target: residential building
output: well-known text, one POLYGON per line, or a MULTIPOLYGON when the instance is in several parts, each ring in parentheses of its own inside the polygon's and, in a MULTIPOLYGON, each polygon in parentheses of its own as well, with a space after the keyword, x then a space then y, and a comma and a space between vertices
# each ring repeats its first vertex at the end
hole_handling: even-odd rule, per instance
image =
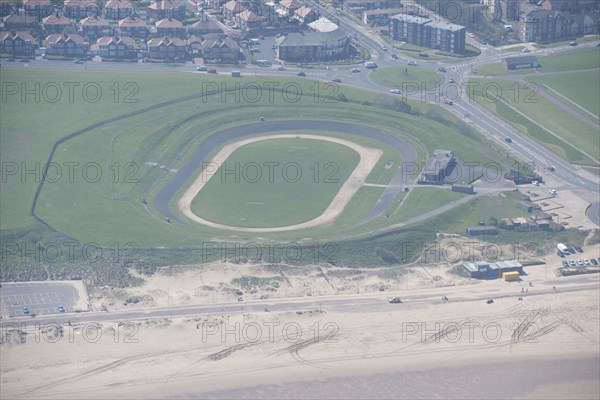
POLYGON ((67 28, 71 26, 71 21, 67 18, 63 16, 49 15, 42 20, 42 25, 44 30, 47 34, 56 33, 61 33, 67 28))
POLYGON ((111 20, 120 20, 133 14, 134 10, 133 4, 126 0, 108 0, 104 7, 104 18, 111 20))
POLYGON ((200 18, 200 20, 192 24, 187 30, 194 35, 219 34, 223 34, 223 30, 222 25, 215 20, 213 16, 208 16, 200 18))
POLYGON ((408 43, 452 53, 464 53, 465 49, 466 27, 444 22, 435 21, 428 17, 415 16, 403 13, 390 17, 390 36, 393 40, 404 41, 408 43))
POLYGON ((246 4, 233 0, 226 2, 222 7, 222 15, 224 19, 233 20, 236 15, 244 11, 249 10, 246 4))
POLYGON ((314 61, 324 61, 344 58, 349 55, 349 36, 340 29, 329 32, 309 32, 291 33, 276 39, 276 53, 278 58, 285 61, 301 61, 305 62, 314 61))
POLYGON ((237 43, 233 40, 229 38, 209 38, 202 43, 202 54, 204 59, 219 60, 226 60, 233 61, 238 59, 240 55, 240 49, 237 43))
POLYGON ((168 18, 172 18, 177 19, 183 21, 186 17, 186 7, 184 2, 180 0, 155 0, 148 6, 147 11, 149 17, 155 20, 159 20, 168 18))
POLYGON ((38 21, 36 17, 30 15, 17 13, 13 13, 8 15, 3 18, 4 29, 8 30, 23 31, 30 31, 34 30, 39 29, 38 21))
POLYGON ((23 8, 26 14, 31 15, 36 17, 39 22, 45 17, 53 13, 53 8, 50 0, 23 0, 23 8))
POLYGON ((157 59, 173 59, 177 58, 181 59, 185 58, 187 54, 186 41, 182 39, 173 37, 173 38, 164 37, 162 38, 155 38, 151 39, 147 42, 147 46, 150 58, 157 59))
POLYGON ((64 4, 63 15, 68 18, 78 20, 86 17, 90 17, 95 16, 99 14, 99 9, 97 4, 95 0, 65 0, 64 4))
POLYGON ((401 13, 407 13, 405 8, 390 8, 392 9, 387 9, 367 10, 363 11, 363 23, 373 26, 382 26, 389 25, 389 18, 394 15, 401 13))
POLYGON ((520 0, 501 0, 502 19, 509 22, 515 21, 519 21, 520 9, 520 0))
POLYGON ((285 17, 292 17, 295 13, 295 11, 303 6, 302 2, 298 0, 281 0, 279 3, 279 7, 275 10, 277 11, 278 9, 278 14, 285 17))
POLYGON ((0 53, 6 53, 16 55, 32 55, 36 46, 36 42, 32 35, 27 32, 7 31, 0 31, 0 53))
POLYGON ((112 34, 112 27, 106 19, 99 17, 86 17, 80 21, 81 32, 82 32, 84 36, 94 39, 112 34))
POLYGON ((16 0, 0 0, 0 17, 4 17, 12 13, 17 11, 17 5, 16 0))
POLYGON ((176 19, 168 18, 156 22, 156 26, 157 34, 161 37, 174 37, 185 38, 186 34, 186 31, 182 23, 176 19))
POLYGON ((196 57, 202 54, 202 45, 203 41, 202 38, 193 35, 189 37, 187 41, 188 49, 189 54, 193 57, 196 57))
POLYGON ((121 35, 136 38, 147 38, 149 31, 146 22, 134 16, 128 16, 118 22, 119 30, 121 35))
POLYGON ((234 20, 242 29, 254 29, 258 28, 262 26, 262 18, 250 10, 245 10, 235 15, 234 20))
POLYGON ((537 9, 521 17, 519 27, 519 32, 521 40, 526 41, 532 41, 543 43, 575 38, 579 36, 595 34, 600 34, 600 11, 595 11, 576 14, 572 14, 567 11, 561 11, 537 9))
POLYGON ((317 19, 317 15, 316 12, 309 7, 305 6, 297 9, 296 10, 294 14, 294 18, 299 21, 301 25, 306 25, 313 22, 317 19))
POLYGON ((96 43, 98 48, 98 55, 102 57, 131 59, 137 56, 136 42, 133 38, 125 36, 105 36, 98 39, 96 43))
POLYGON ((501 61, 504 67, 509 70, 522 69, 531 68, 535 68, 540 67, 536 56, 517 56, 515 57, 505 58, 501 61))
POLYGON ((59 55, 69 57, 75 57, 82 56, 86 54, 89 46, 85 42, 84 38, 82 36, 75 34, 55 34, 49 35, 46 39, 46 55, 59 55))

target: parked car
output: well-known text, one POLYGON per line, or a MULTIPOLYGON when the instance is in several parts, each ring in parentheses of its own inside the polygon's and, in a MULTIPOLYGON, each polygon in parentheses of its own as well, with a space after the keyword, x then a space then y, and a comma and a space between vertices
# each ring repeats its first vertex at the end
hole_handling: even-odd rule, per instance
POLYGON ((198 71, 206 71, 209 69, 206 66, 202 65, 203 66, 199 66, 195 69, 198 71))
POLYGON ((585 264, 584 263, 583 260, 579 259, 578 261, 577 259, 577 264, 581 266, 585 264))
POLYGON ((212 69, 208 69, 207 73, 213 74, 217 74, 217 70, 213 68, 212 69))
POLYGON ((28 315, 30 314, 30 312, 28 308, 29 307, 23 307, 22 310, 23 314, 28 315))
POLYGON ((264 40, 265 39, 264 35, 260 34, 259 36, 258 34, 258 38, 261 40, 264 40))
POLYGON ((488 299, 486 303, 489 304, 493 304, 494 302, 494 300, 492 299, 488 299))
POLYGON ((572 247, 568 247, 568 249, 567 249, 571 254, 575 254, 576 252, 576 250, 572 247))
POLYGON ((577 264, 576 263, 574 260, 569 260, 569 265, 573 267, 577 264))
POLYGON ((333 77, 332 82, 338 83, 340 83, 343 81, 339 78, 334 78, 333 77))
POLYGON ((583 251, 582 247, 578 246, 574 246, 574 247, 577 252, 583 253, 583 251))
POLYGON ((569 267, 569 263, 566 261, 562 261, 563 268, 564 267, 569 267))
POLYGON ((72 62, 75 64, 83 64, 83 61, 79 59, 77 59, 72 62))
POLYGON ((300 77, 306 77, 306 74, 303 72, 298 72, 296 75, 300 77))
POLYGON ((392 89, 391 88, 390 93, 395 94, 401 94, 401 90, 399 89, 392 89))
POLYGON ((352 73, 359 73, 360 71, 360 69, 358 68, 353 68, 349 71, 352 73))
POLYGON ((593 264, 595 266, 599 265, 598 264, 598 261, 594 258, 593 257, 590 261, 592 265, 593 264))
POLYGON ((398 297, 392 297, 388 300, 389 302, 390 303, 402 303, 402 300, 398 297))
POLYGON ((579 44, 577 42, 573 41, 571 42, 570 42, 569 46, 576 46, 579 44))
POLYGON ((407 64, 407 65, 412 66, 418 66, 418 63, 414 61, 409 61, 407 64))
POLYGON ((386 46, 382 46, 382 48, 380 48, 384 51, 387 51, 387 47, 386 46))
POLYGON ((438 71, 441 72, 445 73, 446 71, 447 70, 443 67, 438 68, 438 71))
POLYGON ((522 51, 522 53, 530 53, 531 51, 530 49, 526 48, 525 47, 522 51))
POLYGON ((557 251, 557 255, 562 258, 566 256, 565 255, 562 251, 557 251))
POLYGON ((584 259, 583 261, 585 266, 589 265, 589 260, 588 259, 584 259))
POLYGON ((507 137, 504 139, 507 143, 512 143, 512 139, 507 137))
POLYGON ((63 313, 65 312, 65 309, 63 305, 59 305, 58 308, 58 312, 63 313))
POLYGON ((553 195, 556 195, 557 193, 558 192, 554 189, 549 189, 548 192, 549 193, 553 195))

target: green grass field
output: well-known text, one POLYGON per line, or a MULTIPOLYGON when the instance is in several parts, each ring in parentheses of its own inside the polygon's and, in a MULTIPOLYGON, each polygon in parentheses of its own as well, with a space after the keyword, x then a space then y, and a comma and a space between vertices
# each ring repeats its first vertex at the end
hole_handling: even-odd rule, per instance
POLYGON ((483 66, 476 69, 477 75, 502 75, 529 74, 552 72, 559 72, 589 69, 595 69, 600 68, 600 48, 592 47, 594 48, 583 49, 560 54, 536 55, 539 63, 541 67, 534 69, 512 70, 506 70, 501 63, 495 63, 483 66))
POLYGON ((599 91, 594 89, 600 88, 600 71, 590 71, 588 72, 572 72, 566 80, 563 74, 539 76, 532 76, 527 78, 527 81, 533 82, 540 86, 555 96, 560 101, 574 108, 575 110, 580 111, 579 106, 596 116, 596 118, 600 117, 600 96, 599 91), (577 104, 577 107, 562 97, 564 96, 573 102, 577 104), (553 90, 561 94, 562 96, 554 94, 553 90))
POLYGON ((246 227, 274 227, 292 225, 310 220, 322 214, 358 163, 359 155, 353 150, 343 145, 320 140, 300 139, 273 139, 247 144, 234 151, 194 199, 192 203, 192 211, 202 218, 221 224, 246 227), (273 163, 273 175, 269 177, 269 169, 265 163, 273 163), (237 167, 239 172, 228 175, 223 171, 235 171, 237 167))
POLYGON ((404 84, 417 84, 420 88, 422 85, 427 89, 433 89, 444 81, 444 77, 438 73, 425 69, 420 68, 417 66, 405 66, 401 67, 389 67, 379 68, 373 71, 369 74, 369 78, 374 82, 380 85, 390 88, 402 88, 404 84))
POLYGON ((600 133, 591 126, 577 119, 566 111, 535 92, 534 88, 506 80, 471 79, 469 83, 474 85, 475 91, 475 100, 535 139, 554 152, 572 162, 591 165, 596 165, 600 155, 600 149, 597 145, 600 133), (482 97, 483 88, 492 84, 501 91, 488 92, 486 98, 482 97), (590 154, 588 158, 584 153, 590 154), (499 99, 494 98, 497 94, 499 99))
MULTIPOLYGON (((133 241, 141 247, 165 247, 195 246, 205 238, 223 237, 223 231, 190 224, 168 224, 153 208, 153 198, 173 173, 159 168, 166 164, 177 170, 206 138, 227 126, 257 123, 257 114, 272 119, 333 119, 376 127, 413 143, 421 160, 434 148, 452 148, 462 160, 482 163, 499 157, 477 133, 457 127, 460 121, 438 106, 410 101, 417 115, 401 113, 386 108, 396 97, 339 87, 350 101, 341 102, 321 91, 321 97, 315 95, 313 81, 290 79, 280 83, 298 84, 304 95, 296 102, 283 102, 277 93, 274 102, 266 96, 256 103, 235 102, 233 96, 222 99, 219 95, 192 99, 107 123, 58 145, 52 161, 62 169, 62 178, 43 185, 35 213, 57 231, 77 240, 108 245, 133 241), (441 123, 421 115, 435 109, 447 121, 441 123), (75 163, 73 180, 68 179, 68 166, 75 163), (371 105, 360 105, 366 101, 371 105)), ((77 97, 70 103, 65 95, 59 102, 34 101, 32 97, 9 96, 0 109, 0 153, 3 160, 31 169, 46 162, 54 143, 72 132, 103 120, 182 96, 201 93, 205 75, 176 73, 169 74, 159 73, 69 72, 29 70, 18 71, 4 70, 0 79, 5 82, 47 85, 52 82, 98 83, 104 92, 100 101, 92 103, 77 97), (135 82, 137 93, 125 90, 127 82, 135 82)), ((30 210, 40 177, 18 173, 6 177, 0 192, 1 237, 20 237, 40 230, 41 224, 31 217, 30 210)), ((384 189, 379 187, 365 187, 360 190, 334 224, 315 229, 291 232, 286 236, 264 235, 266 240, 334 237, 343 228, 351 226, 366 216, 384 189)), ((395 170, 381 168, 389 160, 396 169, 401 160, 390 148, 379 143, 384 152, 383 158, 366 180, 371 183, 387 184, 395 170)), ((250 82, 249 77, 238 80, 217 76, 210 78, 212 83, 232 85, 236 82, 250 82)), ((366 138, 341 135, 366 146, 377 146, 366 138)), ((273 78, 253 78, 252 82, 272 81, 273 78)), ((253 235, 233 235, 242 240, 253 235)))

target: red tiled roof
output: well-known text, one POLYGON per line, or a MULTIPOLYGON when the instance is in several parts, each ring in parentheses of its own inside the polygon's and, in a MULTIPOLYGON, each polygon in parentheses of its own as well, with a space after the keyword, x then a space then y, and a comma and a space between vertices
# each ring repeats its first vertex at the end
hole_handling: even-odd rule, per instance
POLYGON ((48 8, 51 4, 51 1, 49 0, 24 0, 23 2, 23 6, 28 6, 35 7, 36 5, 43 6, 48 6, 48 8))
POLYGON ((121 27, 146 27, 146 25, 145 21, 141 20, 141 19, 130 16, 127 17, 119 21, 118 24, 121 27))
POLYGON ((125 0, 108 0, 105 5, 105 9, 133 9, 133 6, 129 1, 125 0))
POLYGON ((148 6, 148 8, 156 10, 162 10, 175 9, 181 7, 185 7, 184 3, 183 5, 179 0, 160 0, 154 2, 148 6))
POLYGON ((183 28, 183 24, 179 21, 175 19, 169 18, 168 19, 164 19, 157 21, 155 25, 156 25, 157 28, 183 28))
POLYGON ((26 32, 19 32, 5 31, 1 31, 0 34, 0 41, 4 41, 7 37, 11 37, 14 41, 14 39, 19 38, 25 41, 33 42, 34 40, 33 36, 30 34, 26 32))
POLYGON ((84 44, 85 42, 84 38, 79 35, 75 34, 52 34, 47 37, 46 40, 47 43, 56 42, 60 40, 69 40, 69 39, 79 44, 84 44))
POLYGON ((86 17, 80 21, 81 26, 107 26, 111 25, 108 22, 108 21, 103 18, 99 17, 86 17))
POLYGON ((63 16, 58 17, 54 15, 51 15, 46 17, 42 19, 42 24, 47 25, 69 25, 71 21, 67 18, 63 16))
POLYGON ((239 13, 238 16, 241 20, 248 22, 254 22, 261 21, 261 17, 260 17, 251 11, 250 10, 246 10, 244 11, 239 13))

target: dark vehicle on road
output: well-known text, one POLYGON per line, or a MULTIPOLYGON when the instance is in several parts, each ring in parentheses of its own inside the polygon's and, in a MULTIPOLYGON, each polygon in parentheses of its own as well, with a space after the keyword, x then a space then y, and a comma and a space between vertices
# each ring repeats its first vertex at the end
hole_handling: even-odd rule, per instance
POLYGON ((295 75, 302 77, 306 77, 306 74, 303 72, 299 72, 295 75))

